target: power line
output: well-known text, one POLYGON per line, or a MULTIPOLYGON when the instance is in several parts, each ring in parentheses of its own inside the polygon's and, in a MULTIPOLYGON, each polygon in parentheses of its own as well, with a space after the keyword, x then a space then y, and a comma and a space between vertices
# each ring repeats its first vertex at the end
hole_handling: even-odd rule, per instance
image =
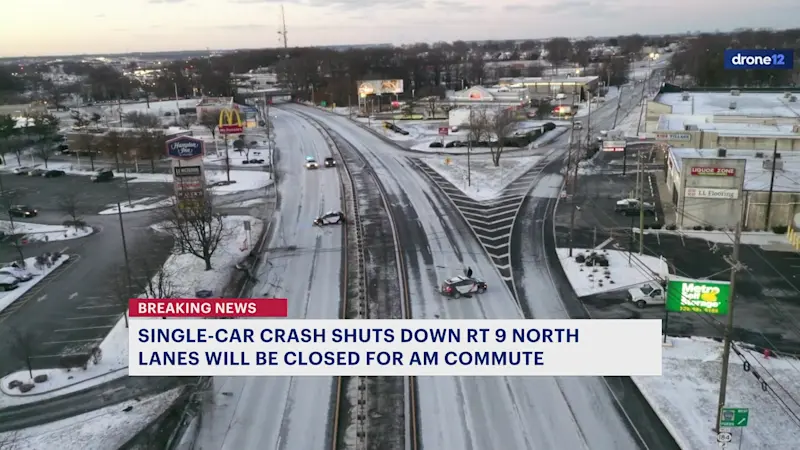
POLYGON ((288 49, 288 33, 286 25, 284 7, 283 5, 280 6, 281 14, 281 27, 278 32, 279 36, 279 42, 282 42, 284 49, 288 49))

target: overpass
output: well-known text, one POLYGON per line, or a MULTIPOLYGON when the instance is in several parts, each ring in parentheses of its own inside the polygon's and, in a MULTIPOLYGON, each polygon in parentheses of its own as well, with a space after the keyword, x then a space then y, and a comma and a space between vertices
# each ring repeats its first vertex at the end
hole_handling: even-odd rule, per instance
POLYGON ((272 88, 274 89, 253 90, 249 90, 244 91, 240 90, 237 91, 237 96, 241 96, 243 98, 254 98, 252 97, 261 98, 265 97, 272 98, 277 97, 292 96, 293 92, 286 88, 272 88))

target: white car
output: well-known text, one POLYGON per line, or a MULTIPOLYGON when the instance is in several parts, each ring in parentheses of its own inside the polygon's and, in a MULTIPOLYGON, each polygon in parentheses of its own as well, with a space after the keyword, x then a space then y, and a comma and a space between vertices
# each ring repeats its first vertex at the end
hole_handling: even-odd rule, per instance
POLYGON ((615 211, 627 215, 639 214, 641 209, 647 215, 652 215, 655 211, 655 205, 647 202, 640 202, 638 199, 628 198, 617 201, 615 205, 615 211))
POLYGON ((0 268, 0 276, 11 276, 22 282, 31 280, 33 277, 32 273, 24 269, 16 267, 8 266, 0 268))
POLYGON ((306 169, 319 169, 319 163, 312 157, 306 157, 306 161, 305 165, 306 169))
POLYGON ((18 279, 12 276, 5 274, 0 274, 0 291, 7 291, 15 289, 18 287, 19 281, 18 279))
POLYGON ((664 288, 659 284, 655 282, 649 282, 639 287, 628 289, 627 294, 628 300, 634 303, 637 307, 642 308, 654 305, 664 305, 665 301, 664 288))
POLYGON ((29 174, 27 173, 33 169, 30 167, 25 166, 21 166, 13 169, 12 173, 18 175, 24 175, 29 174))

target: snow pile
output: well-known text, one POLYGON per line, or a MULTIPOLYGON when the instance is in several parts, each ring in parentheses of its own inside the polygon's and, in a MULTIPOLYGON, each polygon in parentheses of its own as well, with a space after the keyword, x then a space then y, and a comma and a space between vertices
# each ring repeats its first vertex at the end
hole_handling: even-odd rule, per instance
POLYGON ((107 208, 97 213, 100 215, 105 215, 118 214, 120 208, 122 213, 138 212, 143 211, 168 207, 174 204, 174 198, 170 197, 165 199, 160 199, 157 197, 148 197, 132 201, 130 204, 126 202, 121 202, 119 210, 117 204, 112 204, 106 205, 107 208))
POLYGON ((70 260, 70 256, 62 254, 60 258, 52 262, 51 266, 40 266, 36 264, 36 257, 25 258, 25 270, 34 276, 30 281, 24 281, 19 283, 17 288, 13 290, 0 293, 0 311, 4 310, 24 295, 51 273, 63 264, 70 260))
POLYGON ((9 450, 37 450, 48 449, 71 450, 106 450, 120 448, 167 410, 179 396, 182 388, 178 388, 153 396, 121 403, 76 416, 42 425, 13 432, 0 433, 0 448, 5 449, 7 444, 9 450), (127 412, 123 411, 128 407, 133 409, 127 412))
MULTIPOLYGON (((747 245, 752 245, 767 248, 772 251, 778 251, 782 248, 787 251, 795 251, 789 243, 785 234, 777 234, 771 231, 767 232, 741 232, 741 243, 747 245)), ((707 241, 720 244, 733 245, 734 239, 734 231, 711 231, 689 230, 665 230, 645 229, 644 234, 662 234, 680 236, 684 238, 697 239, 703 239, 707 241)), ((639 228, 633 228, 634 233, 640 233, 639 228)))
POLYGON ((613 250, 601 250, 573 249, 573 257, 569 257, 569 248, 558 248, 557 253, 563 268, 572 287, 578 297, 582 297, 600 293, 621 290, 636 286, 660 277, 665 278, 668 274, 668 266, 664 260, 651 256, 634 254, 628 263, 628 252, 613 250), (579 255, 587 256, 593 252, 596 252, 606 257, 609 263, 607 267, 595 266, 587 266, 574 260, 579 255))
MULTIPOLYGON (((663 348, 663 375, 659 377, 631 377, 642 393, 658 414, 682 449, 717 449, 716 434, 712 431, 716 419, 721 367, 722 343, 702 338, 674 338, 671 345, 663 348)), ((732 430, 733 440, 728 447, 755 450, 791 449, 800 447, 800 435, 797 422, 791 416, 800 414, 800 407, 790 396, 795 397, 800 392, 799 361, 787 358, 765 358, 761 353, 750 351, 739 345, 740 349, 752 368, 751 372, 745 372, 742 359, 731 352, 726 399, 726 406, 734 408, 749 408, 749 424, 745 427, 732 430), (764 391, 752 372, 758 372, 775 392, 764 391)))
POLYGON ((82 238, 92 234, 94 230, 88 226, 81 228, 70 227, 57 225, 51 225, 14 221, 12 226, 10 221, 1 220, 0 223, 0 228, 6 235, 22 235, 23 240, 35 242, 46 242, 68 240, 82 238))
POLYGON ((490 156, 473 156, 470 161, 470 168, 469 185, 468 180, 467 159, 460 157, 434 158, 430 157, 420 159, 426 164, 470 197, 478 201, 490 200, 498 197, 504 188, 533 167, 542 158, 538 156, 520 157, 501 157, 499 167, 495 167, 490 156))

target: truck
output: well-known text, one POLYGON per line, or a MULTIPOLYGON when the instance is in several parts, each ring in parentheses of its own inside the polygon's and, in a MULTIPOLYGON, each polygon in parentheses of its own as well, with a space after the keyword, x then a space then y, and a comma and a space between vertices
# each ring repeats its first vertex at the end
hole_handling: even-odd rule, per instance
POLYGON ((659 305, 664 305, 666 299, 664 293, 665 291, 663 286, 657 282, 651 281, 641 285, 627 290, 627 295, 628 301, 632 302, 639 308, 644 308, 648 306, 659 305))

